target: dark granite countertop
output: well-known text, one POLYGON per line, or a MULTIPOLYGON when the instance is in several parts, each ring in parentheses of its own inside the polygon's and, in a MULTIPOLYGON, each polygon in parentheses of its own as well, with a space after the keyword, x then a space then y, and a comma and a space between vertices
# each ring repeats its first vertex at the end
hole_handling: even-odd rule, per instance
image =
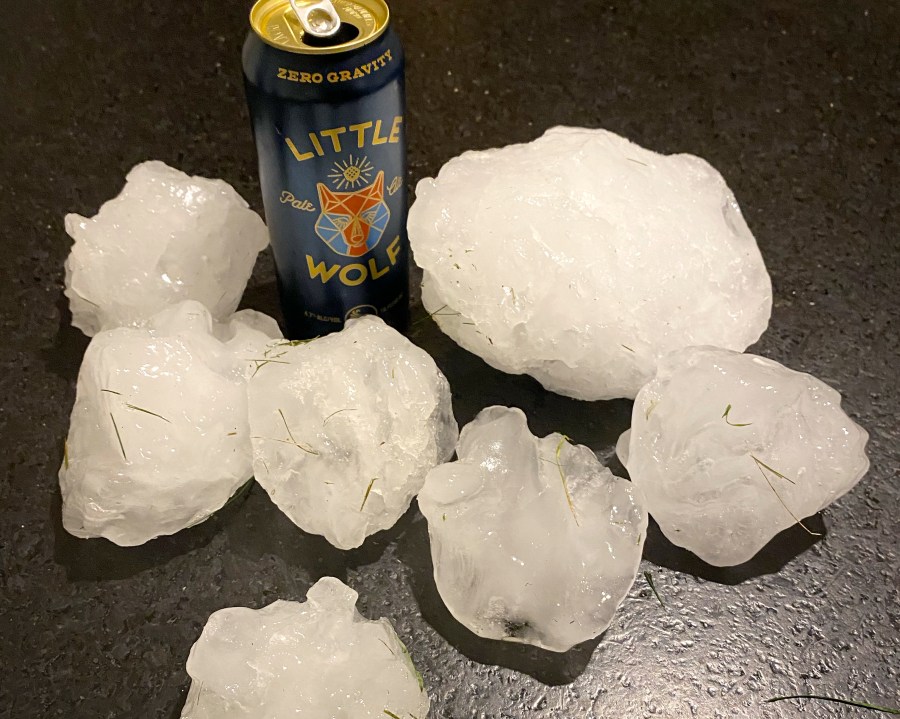
MULTIPOLYGON (((811 543, 801 530, 784 532, 747 566, 721 570, 704 565, 651 529, 642 569, 650 570, 667 607, 659 606, 641 575, 606 635, 563 655, 478 639, 452 620, 433 588, 425 522, 415 509, 356 551, 342 553, 296 529, 257 486, 241 505, 193 529, 131 549, 72 538, 61 527, 57 475, 79 363, 88 340, 73 328, 60 290, 69 240, 62 227, 66 211, 90 214, 120 190, 128 168, 145 159, 161 159, 190 173, 226 178, 259 210, 254 153, 241 84, 240 53, 249 2, 120 2, 34 0, 5 4, 0 30, 2 144, 0 148, 0 214, 2 218, 0 422, 4 471, 0 483, 0 717, 29 718, 177 717, 187 692, 186 656, 211 611, 230 605, 260 607, 278 598, 301 599, 317 577, 335 575, 359 591, 363 614, 390 617, 426 680, 436 719, 862 717, 862 710, 826 704, 762 704, 772 695, 815 692, 898 706, 900 449, 898 371, 898 42, 900 7, 896 3, 704 0, 521 2, 394 0, 395 23, 407 47, 411 184, 463 150, 530 140, 554 123, 606 127, 658 151, 695 153, 712 161, 732 186, 762 249, 775 285, 772 325, 754 350, 824 379, 843 392, 847 411, 870 432, 871 472, 852 492, 811 521, 826 537, 811 543)), ((629 420, 630 402, 583 403, 546 393, 531 379, 502 375, 460 349, 424 321, 413 338, 433 355, 451 382, 460 424, 489 403, 520 405, 537 434, 560 430, 606 457, 629 420)), ((273 269, 267 254, 251 280, 244 305, 276 313, 273 269)))

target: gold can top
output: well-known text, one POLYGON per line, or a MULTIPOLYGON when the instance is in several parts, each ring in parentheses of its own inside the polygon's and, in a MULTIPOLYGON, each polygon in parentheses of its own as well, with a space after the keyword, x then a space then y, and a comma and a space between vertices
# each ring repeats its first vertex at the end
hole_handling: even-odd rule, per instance
POLYGON ((281 50, 303 54, 334 54, 359 48, 373 41, 387 29, 389 18, 389 9, 384 0, 331 0, 341 22, 341 30, 334 36, 335 44, 325 44, 318 38, 308 37, 289 0, 257 0, 250 14, 250 24, 255 33, 266 43, 281 50), (344 26, 355 29, 358 33, 344 32, 344 26))

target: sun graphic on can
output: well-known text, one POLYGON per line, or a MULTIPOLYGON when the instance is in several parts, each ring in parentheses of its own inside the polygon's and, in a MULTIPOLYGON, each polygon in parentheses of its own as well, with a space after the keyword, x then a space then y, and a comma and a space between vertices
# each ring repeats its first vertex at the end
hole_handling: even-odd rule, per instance
POLYGON ((371 180, 372 173, 374 169, 373 165, 369 162, 366 156, 354 158, 351 153, 347 160, 334 162, 333 170, 328 175, 337 190, 348 188, 352 189, 359 185, 368 184, 371 180))

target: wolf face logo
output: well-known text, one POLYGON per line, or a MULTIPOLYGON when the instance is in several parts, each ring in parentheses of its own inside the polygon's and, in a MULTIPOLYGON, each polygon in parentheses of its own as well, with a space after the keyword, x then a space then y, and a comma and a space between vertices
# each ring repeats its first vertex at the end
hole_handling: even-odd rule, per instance
POLYGON ((361 256, 376 247, 382 237, 390 217, 390 212, 384 201, 384 174, 381 170, 372 184, 352 192, 336 192, 321 183, 317 184, 321 213, 315 225, 316 233, 333 251, 344 256, 355 257, 361 256))

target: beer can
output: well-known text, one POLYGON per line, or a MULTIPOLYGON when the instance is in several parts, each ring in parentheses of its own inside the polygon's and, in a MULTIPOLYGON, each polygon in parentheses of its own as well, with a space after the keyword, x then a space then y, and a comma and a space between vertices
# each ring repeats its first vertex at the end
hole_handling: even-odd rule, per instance
POLYGON ((383 0, 258 0, 250 14, 251 29, 242 51, 246 93, 258 155, 260 184, 275 262, 286 333, 292 339, 310 338, 341 329, 347 319, 374 313, 402 332, 408 323, 408 264, 406 168, 404 121, 404 56, 399 39, 390 25, 389 8, 383 0))

